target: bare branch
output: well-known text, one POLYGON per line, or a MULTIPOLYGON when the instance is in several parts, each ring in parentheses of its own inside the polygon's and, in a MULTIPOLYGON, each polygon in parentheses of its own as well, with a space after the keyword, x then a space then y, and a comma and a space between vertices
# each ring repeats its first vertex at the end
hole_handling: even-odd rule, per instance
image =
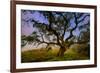
POLYGON ((63 17, 66 23, 64 26, 64 30, 62 36, 62 40, 64 37, 65 33, 67 29, 68 20, 67 19, 63 14, 61 14, 63 17))
POLYGON ((84 18, 91 16, 89 15, 85 15, 82 19, 78 21, 78 24, 83 21, 86 19, 84 18))
POLYGON ((37 42, 39 42, 41 44, 45 43, 46 44, 53 44, 58 45, 58 44, 54 42, 50 42, 42 41, 38 40, 37 42))
POLYGON ((70 30, 70 36, 67 38, 65 39, 68 40, 73 37, 73 32, 78 26, 77 18, 75 13, 74 12, 75 21, 75 25, 76 23, 75 27, 70 30))
POLYGON ((40 33, 42 40, 43 42, 44 40, 44 38, 42 33, 40 33))

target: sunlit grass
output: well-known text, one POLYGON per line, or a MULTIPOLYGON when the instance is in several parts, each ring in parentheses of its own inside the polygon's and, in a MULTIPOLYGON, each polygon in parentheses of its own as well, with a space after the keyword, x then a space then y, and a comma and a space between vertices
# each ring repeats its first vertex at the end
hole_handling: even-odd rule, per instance
POLYGON ((75 60, 84 60, 89 59, 89 56, 85 55, 86 52, 77 52, 77 50, 71 48, 69 49, 65 52, 63 57, 61 57, 57 56, 59 49, 53 49, 48 51, 43 49, 44 50, 40 49, 33 50, 27 51, 25 51, 21 53, 21 59, 22 63, 29 62, 40 62, 53 61, 62 61, 75 60))

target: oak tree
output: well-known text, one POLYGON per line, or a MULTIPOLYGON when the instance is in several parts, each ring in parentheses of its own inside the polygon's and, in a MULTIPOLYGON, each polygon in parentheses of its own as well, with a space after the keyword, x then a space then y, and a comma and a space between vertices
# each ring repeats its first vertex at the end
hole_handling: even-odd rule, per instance
MULTIPOLYGON (((31 14, 35 14, 37 12, 38 16, 40 16, 40 17, 45 20, 40 21, 42 20, 38 17, 38 19, 34 18, 36 17, 34 16, 28 19, 22 19, 22 21, 29 22, 31 22, 33 27, 34 31, 31 32, 33 33, 27 36, 22 36, 22 40, 24 43, 25 46, 25 43, 29 42, 30 43, 35 43, 32 45, 36 45, 38 46, 42 44, 45 44, 46 46, 46 48, 51 45, 55 45, 60 47, 59 50, 60 48, 58 55, 59 56, 63 56, 65 51, 72 45, 76 43, 79 44, 89 44, 90 38, 90 22, 89 17, 90 17, 89 13, 85 13, 73 12, 63 12, 49 11, 33 11, 29 10, 29 11, 31 14), (78 31, 75 30, 79 29, 78 30, 78 31), (79 34, 76 33, 79 32, 79 34), (28 42, 25 42, 26 41, 28 42)), ((23 10, 22 14, 23 13, 27 12, 27 10, 23 10)))

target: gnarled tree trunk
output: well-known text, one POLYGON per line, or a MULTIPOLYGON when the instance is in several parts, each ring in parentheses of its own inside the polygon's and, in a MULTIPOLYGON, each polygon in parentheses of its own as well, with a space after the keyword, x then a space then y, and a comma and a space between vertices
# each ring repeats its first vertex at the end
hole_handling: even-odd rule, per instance
POLYGON ((60 47, 59 51, 57 56, 61 56, 60 57, 64 56, 64 51, 65 53, 66 49, 65 47, 60 47))

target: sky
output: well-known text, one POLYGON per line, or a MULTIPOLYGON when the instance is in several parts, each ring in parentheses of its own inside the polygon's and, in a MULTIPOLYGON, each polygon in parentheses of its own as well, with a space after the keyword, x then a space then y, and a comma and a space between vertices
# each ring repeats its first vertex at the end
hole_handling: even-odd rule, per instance
MULTIPOLYGON (((21 35, 26 35, 27 36, 31 34, 32 34, 33 31, 36 30, 33 26, 33 23, 29 20, 31 19, 35 19, 36 21, 40 21, 39 22, 48 24, 48 22, 44 17, 43 15, 38 12, 40 11, 32 10, 21 10, 21 35)), ((78 28, 72 33, 77 36, 81 33, 80 32, 78 28)), ((88 22, 89 21, 89 17, 86 17, 84 21, 78 25, 83 25, 83 24, 88 22)), ((74 20, 76 19, 72 19, 70 22, 71 24, 71 28, 75 26, 74 20)), ((64 35, 65 38, 69 36, 69 32, 66 32, 65 37, 64 35)), ((84 15, 88 14, 90 13, 84 13, 84 15)), ((84 16, 83 15, 83 17, 84 17, 84 16)), ((81 19, 81 18, 80 17, 80 19, 81 19)))
POLYGON ((22 35, 30 35, 33 31, 34 30, 33 27, 32 22, 28 21, 29 20, 32 18, 33 18, 38 21, 38 20, 43 23, 48 23, 47 20, 44 19, 42 14, 41 16, 40 13, 34 11, 34 13, 30 13, 30 10, 26 11, 26 14, 25 12, 24 14, 22 9, 21 18, 22 19, 27 20, 25 21, 22 20, 21 23, 22 28, 21 26, 22 30, 21 33, 22 31, 22 35), (29 22, 26 22, 27 21, 29 22))

